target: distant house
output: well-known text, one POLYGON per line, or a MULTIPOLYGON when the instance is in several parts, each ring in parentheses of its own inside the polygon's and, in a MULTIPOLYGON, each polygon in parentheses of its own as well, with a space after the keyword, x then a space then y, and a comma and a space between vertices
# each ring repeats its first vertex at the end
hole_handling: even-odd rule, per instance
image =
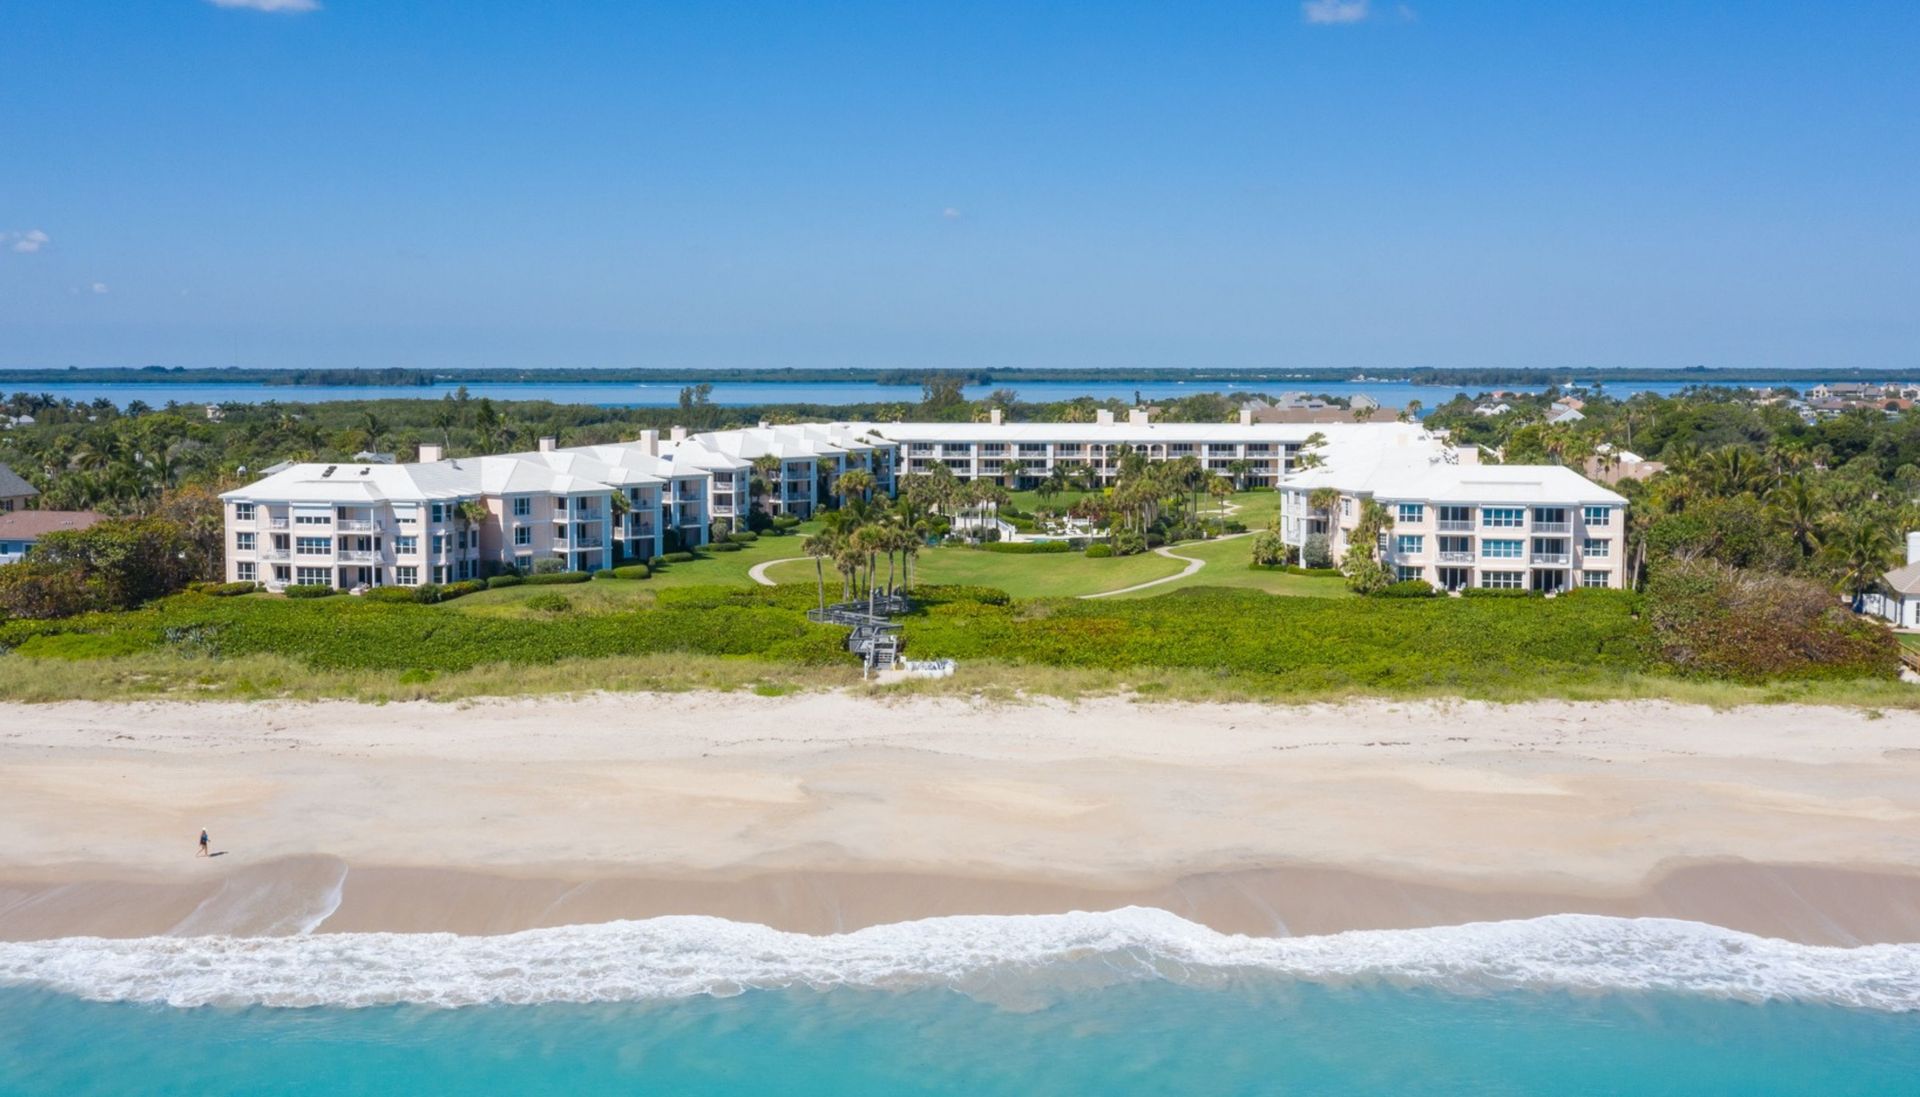
POLYGON ((1643 480, 1665 470, 1667 466, 1661 462, 1646 460, 1639 455, 1623 449, 1617 450, 1610 445, 1603 443, 1595 454, 1584 458, 1583 469, 1588 478, 1611 486, 1627 479, 1643 480))
POLYGON ((1584 414, 1576 407, 1564 402, 1556 402, 1550 408, 1547 415, 1547 422, 1556 425, 1575 422, 1585 419, 1584 414))
POLYGON ((14 563, 26 556, 37 542, 48 533, 85 529, 102 520, 104 516, 91 511, 55 511, 22 509, 0 514, 0 564, 14 563))
POLYGON ((1475 414, 1487 417, 1492 417, 1507 414, 1512 410, 1512 406, 1502 401, 1495 403, 1483 403, 1474 408, 1475 414))
POLYGON ((4 464, 0 464, 0 513, 7 513, 28 508, 39 493, 35 487, 4 464))
POLYGON ((1865 595, 1860 610, 1883 618, 1899 628, 1920 628, 1920 532, 1909 532, 1906 537, 1906 564, 1887 572, 1877 585, 1877 589, 1865 595))

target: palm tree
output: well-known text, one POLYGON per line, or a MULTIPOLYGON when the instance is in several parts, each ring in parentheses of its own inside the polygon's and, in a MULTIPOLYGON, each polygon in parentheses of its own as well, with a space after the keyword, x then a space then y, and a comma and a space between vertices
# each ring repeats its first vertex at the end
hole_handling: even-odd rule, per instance
POLYGON ((835 484, 833 490, 836 495, 848 500, 858 499, 864 501, 870 498, 878 483, 871 473, 858 469, 854 469, 841 474, 835 484))
POLYGON ((835 554, 835 539, 829 534, 822 532, 807 536, 801 545, 802 553, 815 559, 820 610, 824 616, 826 606, 824 582, 824 559, 835 554))
POLYGON ((1845 528, 1829 546, 1829 553, 1841 570, 1841 588, 1850 594, 1856 611, 1862 603, 1865 592, 1881 580, 1894 557, 1895 541, 1884 525, 1870 518, 1864 517, 1845 528))
POLYGON ((1331 539, 1335 526, 1333 513, 1340 501, 1340 494, 1336 488, 1322 487, 1311 490, 1308 495, 1308 504, 1310 512, 1316 512, 1325 516, 1326 526, 1326 535, 1331 539))
POLYGON ((1219 517, 1224 520, 1226 500, 1233 494, 1233 484, 1225 477, 1216 474, 1208 477, 1206 484, 1206 491, 1216 501, 1219 517))
POLYGON ((1769 493, 1767 512, 1775 527, 1789 536, 1798 548, 1803 562, 1812 559, 1822 548, 1821 535, 1826 516, 1826 509, 1813 491, 1806 475, 1799 474, 1782 481, 1769 493))

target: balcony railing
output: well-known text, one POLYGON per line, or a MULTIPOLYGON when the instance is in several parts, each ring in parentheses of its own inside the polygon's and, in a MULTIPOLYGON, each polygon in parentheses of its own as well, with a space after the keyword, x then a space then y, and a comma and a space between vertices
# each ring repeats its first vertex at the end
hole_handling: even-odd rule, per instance
POLYGON ((1471 520, 1439 519, 1436 523, 1436 528, 1442 532, 1472 532, 1474 524, 1471 520))
POLYGON ((337 561, 344 563, 373 563, 378 561, 378 554, 369 550, 340 550, 335 553, 337 561))
POLYGON ((1531 527, 1533 532, 1541 534, 1567 534, 1571 532, 1571 524, 1567 522, 1549 522, 1535 521, 1531 527))
POLYGON ((292 556, 288 550, 263 547, 256 551, 258 558, 264 561, 287 561, 292 556))
POLYGON ((1445 564, 1463 564, 1475 562, 1475 553, 1470 551, 1442 551, 1437 554, 1438 562, 1445 564))
POLYGON ((278 517, 263 517, 258 520, 258 524, 268 529, 275 530, 285 530, 289 528, 290 523, 288 518, 278 517))
POLYGON ((1531 561, 1537 565, 1569 565, 1571 557, 1569 553, 1542 553, 1536 552, 1531 555, 1531 561))
POLYGON ((574 548, 583 549, 598 548, 602 546, 603 542, 599 536, 576 537, 571 543, 574 548))
POLYGON ((371 520, 349 519, 338 519, 335 524, 336 530, 351 532, 370 532, 381 527, 377 523, 371 520))

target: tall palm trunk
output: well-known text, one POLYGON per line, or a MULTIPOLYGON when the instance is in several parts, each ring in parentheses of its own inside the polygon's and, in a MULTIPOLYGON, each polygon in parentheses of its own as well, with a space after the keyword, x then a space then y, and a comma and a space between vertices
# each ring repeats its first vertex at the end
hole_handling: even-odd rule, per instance
POLYGON ((817 581, 820 608, 823 616, 826 608, 824 588, 824 563, 821 557, 815 556, 816 565, 817 581))

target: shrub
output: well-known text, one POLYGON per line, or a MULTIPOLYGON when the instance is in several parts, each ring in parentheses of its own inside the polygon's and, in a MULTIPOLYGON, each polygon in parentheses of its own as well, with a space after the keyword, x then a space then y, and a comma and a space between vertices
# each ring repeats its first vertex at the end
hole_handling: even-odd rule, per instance
POLYGON ((1004 542, 988 543, 978 547, 984 551, 1006 554, 1063 554, 1071 551, 1071 546, 1064 541, 1046 541, 1042 542, 1004 542))
POLYGON ((641 580, 649 578, 652 570, 645 564, 631 564, 613 568, 611 573, 614 578, 626 580, 641 580))
POLYGON ((1393 582, 1375 592, 1376 596, 1396 598, 1431 598, 1435 592, 1431 584, 1422 579, 1413 579, 1393 582))
POLYGON ((610 580, 619 578, 614 568, 604 568, 592 572, 592 578, 596 580, 610 580))
POLYGON ((234 582, 205 584, 202 592, 217 597, 229 597, 253 593, 260 589, 259 583, 251 581, 238 581, 234 582))
POLYGON ((362 600, 377 603, 411 603, 417 600, 418 588, 399 586, 383 586, 370 589, 362 595, 362 600))
POLYGON ((1476 587, 1463 590, 1463 597, 1482 599, 1523 599, 1535 597, 1530 591, 1521 589, 1481 588, 1476 587))
POLYGON ((658 570, 666 566, 668 562, 665 556, 656 554, 647 561, 647 566, 653 570, 658 570))
POLYGON ((690 562, 696 559, 694 553, 687 551, 673 551, 654 558, 649 562, 650 566, 657 567, 669 564, 690 562))
POLYGON ((1647 603, 1653 638, 1662 659, 1682 673, 1749 681, 1771 678, 1810 678, 1897 677, 1899 666, 1899 642, 1885 625, 1850 614, 1824 587, 1806 580, 1739 569, 1704 560, 1670 562, 1662 566, 1649 582, 1647 603))
POLYGON ((566 612, 572 608, 571 602, 565 595, 555 592, 542 592, 531 595, 522 602, 527 608, 541 612, 552 613, 566 612))
POLYGON ((1309 534, 1304 540, 1301 552, 1301 565, 1311 569, 1332 569, 1333 563, 1328 537, 1323 534, 1309 534))
POLYGON ((585 582, 590 579, 590 575, 583 571, 561 571, 557 572, 537 573, 525 578, 525 584, 532 585, 568 584, 585 582))
POLYGON ((563 561, 556 557, 543 557, 535 561, 532 568, 532 573, 536 575, 552 574, 563 571, 565 566, 563 561))
POLYGON ((782 531, 792 530, 801 524, 802 520, 797 516, 786 514, 782 514, 772 517, 771 522, 772 528, 782 531))
POLYGON ((1293 546, 1286 544, 1278 532, 1270 529, 1262 532, 1254 537, 1251 549, 1252 563, 1259 566, 1272 566, 1293 562, 1294 551, 1293 546))
POLYGON ((30 560, 0 566, 0 618, 47 619, 68 617, 105 607, 106 598, 99 586, 88 581, 78 569, 48 566, 30 560))
MULTIPOLYGON (((705 547, 708 552, 732 552, 739 551, 744 547, 742 544, 730 541, 708 543, 705 547)), ((686 554, 689 559, 695 558, 692 553, 686 554)))
POLYGON ((1105 543, 1094 543, 1087 546, 1085 550, 1085 557, 1094 559, 1105 558, 1111 558, 1114 554, 1112 546, 1105 543))
POLYGON ((516 573, 505 573, 493 577, 486 582, 490 590, 520 585, 525 582, 524 578, 516 573))
POLYGON ((329 597, 339 592, 334 587, 324 584, 295 584, 283 587, 283 593, 287 598, 296 599, 308 599, 329 597))
POLYGON ((440 589, 440 596, 442 600, 448 600, 488 589, 488 581, 479 579, 468 579, 442 585, 440 589))
POLYGON ((1348 588, 1358 593, 1369 594, 1382 590, 1393 581, 1385 568, 1376 558, 1369 545, 1355 544, 1349 547, 1344 562, 1348 588))
POLYGON ((738 531, 727 536, 726 540, 732 542, 744 544, 756 542, 760 536, 757 532, 749 531, 738 531))
POLYGON ((1148 540, 1135 530, 1118 530, 1112 533, 1109 543, 1113 553, 1121 556, 1138 554, 1145 551, 1148 546, 1148 540))

